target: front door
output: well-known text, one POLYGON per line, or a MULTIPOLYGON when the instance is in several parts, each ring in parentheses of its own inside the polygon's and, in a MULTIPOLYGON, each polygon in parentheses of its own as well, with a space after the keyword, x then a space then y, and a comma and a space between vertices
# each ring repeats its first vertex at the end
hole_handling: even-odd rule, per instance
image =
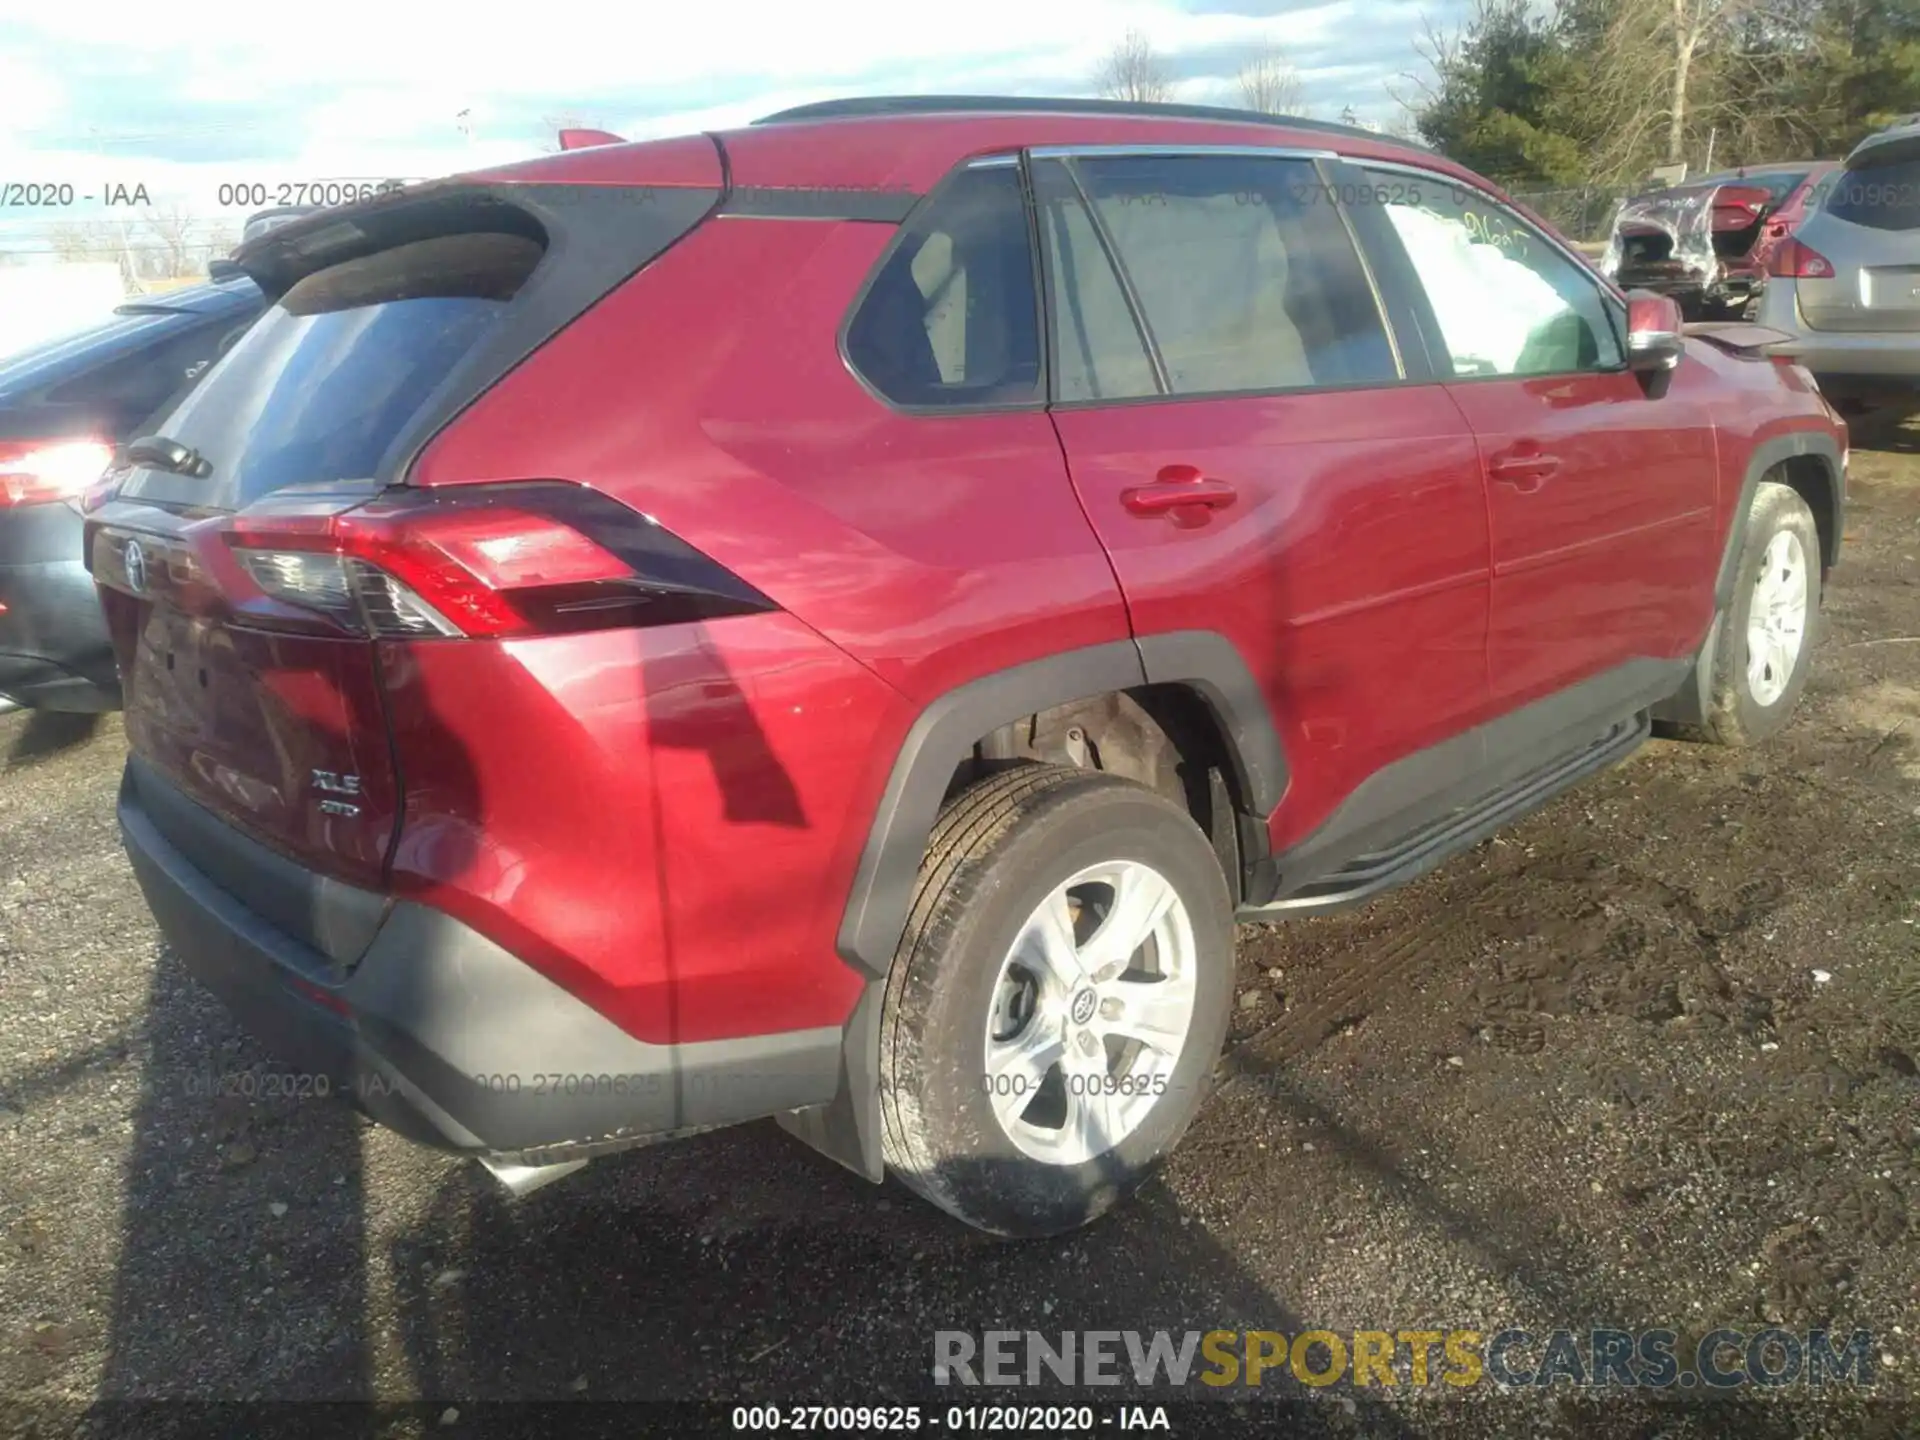
POLYGON ((1502 711, 1613 671, 1630 689, 1635 675, 1659 672, 1634 662, 1680 657, 1699 643, 1710 620, 1710 594, 1700 578, 1714 570, 1716 459, 1711 419, 1688 385, 1648 385, 1625 368, 1624 309, 1590 270, 1521 217, 1478 190, 1436 175, 1421 182, 1396 169, 1371 171, 1392 226, 1380 230, 1403 246, 1431 314, 1447 388, 1475 431, 1486 476, 1493 565, 1488 665, 1493 700, 1502 711))

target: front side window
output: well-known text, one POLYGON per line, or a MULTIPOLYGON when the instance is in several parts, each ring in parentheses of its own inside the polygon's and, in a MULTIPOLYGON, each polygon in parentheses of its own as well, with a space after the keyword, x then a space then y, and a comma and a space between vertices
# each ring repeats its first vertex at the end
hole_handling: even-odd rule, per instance
POLYGON ((878 272, 848 326, 845 344, 849 361, 874 389, 896 404, 913 407, 957 407, 1035 403, 1041 398, 1036 292, 1025 202, 1018 168, 1010 163, 968 168, 942 187, 908 224, 878 272))
POLYGON ((1054 279, 1054 339, 1062 401, 1169 393, 1195 395, 1389 383, 1400 373, 1371 285, 1349 233, 1311 162, 1295 159, 1196 154, 1073 158, 1045 161, 1035 170, 1045 241, 1054 279))
POLYGON ((1529 376, 1615 369, 1625 363, 1607 299, 1592 275, 1517 216, 1478 192, 1437 175, 1412 179, 1399 172, 1376 171, 1375 196, 1388 215, 1430 303, 1455 376, 1529 376))

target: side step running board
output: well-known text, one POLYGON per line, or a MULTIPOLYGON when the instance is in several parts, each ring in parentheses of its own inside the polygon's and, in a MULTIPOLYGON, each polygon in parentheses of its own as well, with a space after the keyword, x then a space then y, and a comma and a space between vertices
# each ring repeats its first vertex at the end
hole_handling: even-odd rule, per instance
POLYGON ((1564 755, 1513 782, 1418 829, 1388 849, 1363 854, 1284 899, 1262 907, 1241 909, 1238 919, 1261 920, 1327 912, 1358 904, 1426 873, 1541 806, 1580 781, 1626 757, 1648 737, 1651 726, 1644 711, 1614 725, 1584 747, 1564 755))

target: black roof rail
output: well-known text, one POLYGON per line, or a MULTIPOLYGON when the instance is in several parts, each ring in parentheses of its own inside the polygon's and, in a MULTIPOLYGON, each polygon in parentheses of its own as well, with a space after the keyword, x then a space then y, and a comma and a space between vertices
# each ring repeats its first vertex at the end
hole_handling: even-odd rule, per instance
POLYGON ((1126 101, 1096 98, 968 95, 912 95, 861 97, 817 102, 783 110, 754 121, 755 125, 814 120, 933 114, 1027 113, 1133 116, 1262 125, 1386 142, 1428 152, 1433 148, 1418 140, 1386 135, 1360 126, 1218 106, 1126 101))

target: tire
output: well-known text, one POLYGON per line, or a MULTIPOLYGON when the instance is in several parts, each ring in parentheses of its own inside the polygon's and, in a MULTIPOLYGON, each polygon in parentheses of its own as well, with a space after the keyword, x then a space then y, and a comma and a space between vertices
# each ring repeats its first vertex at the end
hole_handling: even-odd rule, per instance
POLYGON ((1683 737, 1726 746, 1744 746, 1768 739, 1789 721, 1804 687, 1815 642, 1821 599, 1821 563, 1817 527, 1806 501, 1788 485, 1762 481, 1751 500, 1730 603, 1714 658, 1705 725, 1681 730, 1683 737), (1781 536, 1791 536, 1804 586, 1803 618, 1790 665, 1762 665, 1763 675, 1756 677, 1750 633, 1764 567, 1781 536))
POLYGON ((1141 1184, 1179 1140, 1199 1107, 1226 1034, 1232 989, 1234 948, 1231 900, 1213 847, 1184 809, 1145 787, 1097 772, 1028 763, 975 783, 950 802, 935 825, 887 985, 881 1024, 880 1071, 883 1152, 888 1169, 924 1198, 973 1227, 1010 1239, 1056 1235, 1090 1222, 1141 1184), (1161 879, 1177 901, 1149 939, 1105 982, 1052 983, 1071 966, 1023 968, 1042 953, 1038 912, 1046 901, 1076 926, 1080 944, 1064 947, 1077 965, 1125 944, 1098 928, 1119 894, 1144 898, 1161 879), (1192 1003, 1183 1038, 1152 1050, 1142 1040, 1087 1038, 1144 1024, 1134 1016, 1172 1014, 1189 991, 1192 1003), (1061 1060, 1029 1082, 1012 1070, 988 1072, 989 1059, 1058 1032, 1061 1060), (1064 884, 1095 871, 1112 876, 1094 879, 1059 899, 1064 884), (1099 1149, 1093 1142, 1116 1131, 1122 1138, 1099 1149))

